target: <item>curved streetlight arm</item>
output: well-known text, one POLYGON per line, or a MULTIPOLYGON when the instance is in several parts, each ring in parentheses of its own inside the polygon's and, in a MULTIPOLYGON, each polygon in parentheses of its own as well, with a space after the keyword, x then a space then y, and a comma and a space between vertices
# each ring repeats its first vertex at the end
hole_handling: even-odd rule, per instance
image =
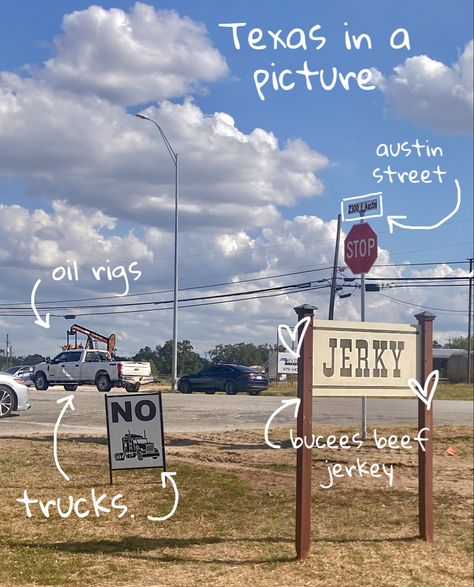
POLYGON ((160 125, 154 120, 144 115, 140 114, 135 114, 135 116, 141 119, 150 121, 157 127, 168 151, 173 162, 176 167, 177 165, 177 161, 178 157, 171 145, 160 125))

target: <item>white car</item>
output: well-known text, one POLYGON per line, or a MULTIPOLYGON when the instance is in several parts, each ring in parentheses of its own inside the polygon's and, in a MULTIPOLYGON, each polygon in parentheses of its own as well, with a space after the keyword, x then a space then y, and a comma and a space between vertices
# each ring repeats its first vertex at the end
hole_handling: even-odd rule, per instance
POLYGON ((0 371, 0 418, 8 417, 13 411, 23 411, 29 409, 30 405, 28 402, 29 396, 29 392, 28 388, 21 379, 0 371))

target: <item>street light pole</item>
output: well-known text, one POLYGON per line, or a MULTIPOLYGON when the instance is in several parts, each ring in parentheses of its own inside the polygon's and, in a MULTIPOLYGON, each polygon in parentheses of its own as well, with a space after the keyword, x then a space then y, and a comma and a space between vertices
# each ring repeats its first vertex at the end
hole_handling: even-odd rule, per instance
POLYGON ((135 114, 138 118, 152 122, 157 128, 164 142, 175 168, 175 195, 174 226, 174 287, 173 310, 173 336, 172 369, 172 390, 177 391, 177 347, 178 325, 178 156, 173 149, 160 125, 154 120, 142 114, 135 114))

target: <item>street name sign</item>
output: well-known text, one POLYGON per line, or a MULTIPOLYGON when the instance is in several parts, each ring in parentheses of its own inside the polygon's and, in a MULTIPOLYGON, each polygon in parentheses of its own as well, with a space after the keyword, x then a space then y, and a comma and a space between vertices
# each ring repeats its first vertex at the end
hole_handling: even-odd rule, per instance
POLYGON ((342 199, 341 204, 341 215, 343 221, 354 221, 359 220, 362 218, 373 218, 383 216, 383 208, 382 191, 373 193, 345 198, 342 199))

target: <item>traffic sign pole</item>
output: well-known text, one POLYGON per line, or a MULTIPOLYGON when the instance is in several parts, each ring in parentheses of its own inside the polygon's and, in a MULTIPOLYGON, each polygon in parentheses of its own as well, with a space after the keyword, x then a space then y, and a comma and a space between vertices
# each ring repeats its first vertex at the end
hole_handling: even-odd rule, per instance
MULTIPOLYGON (((362 420, 361 424, 362 432, 362 439, 365 440, 367 439, 367 399, 364 395, 362 398, 361 404, 362 420)), ((365 273, 361 273, 361 321, 365 323, 365 273)))
MULTIPOLYGON (((361 274, 361 321, 365 322, 365 275, 371 268, 377 257, 377 236, 368 223, 366 224, 362 217, 360 223, 353 226, 345 240, 344 251, 345 252, 344 259, 353 274, 361 274)), ((367 439, 367 398, 362 396, 362 435, 363 439, 367 439)))
MULTIPOLYGON (((361 399, 361 423, 362 439, 365 440, 367 439, 367 399, 364 395, 361 399)), ((365 322, 365 273, 361 273, 361 321, 365 322)), ((362 212, 361 217, 360 225, 364 223, 363 217, 363 213, 362 212)))

